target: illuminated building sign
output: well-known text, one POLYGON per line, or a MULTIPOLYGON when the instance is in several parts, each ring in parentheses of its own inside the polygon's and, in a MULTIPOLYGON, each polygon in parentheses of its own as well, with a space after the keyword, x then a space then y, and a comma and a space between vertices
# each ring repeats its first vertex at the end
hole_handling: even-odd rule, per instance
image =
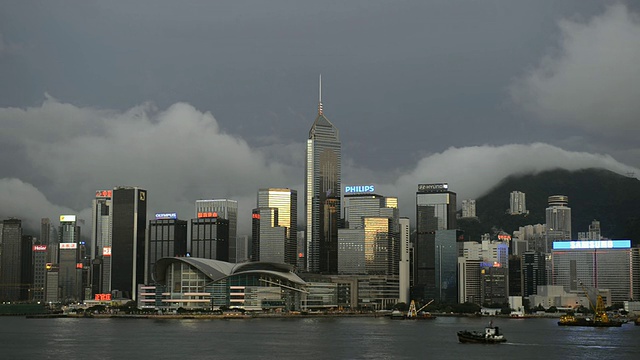
POLYGON ((510 241, 511 240, 511 236, 507 234, 499 234, 498 236, 498 240, 506 241, 510 241))
POLYGON ((255 213, 257 214, 252 214, 252 218, 254 219, 258 219, 259 221, 260 217, 260 214, 255 213))
POLYGON ((446 183, 437 183, 435 184, 419 184, 418 187, 418 192, 434 192, 432 191, 438 192, 447 191, 448 189, 448 184, 446 183))
POLYGON ((352 193, 371 193, 375 191, 375 190, 373 185, 361 185, 359 186, 345 186, 344 191, 345 194, 352 193))
POLYGON ((198 212, 197 215, 198 218, 217 218, 218 216, 217 212, 198 212))
POLYGON ((47 250, 47 246, 45 245, 33 245, 32 251, 33 249, 34 253, 36 251, 45 251, 47 250))
POLYGON ((95 196, 97 198, 111 198, 112 196, 112 190, 97 190, 95 196))
POLYGON ((578 250, 601 249, 627 249, 631 248, 631 240, 586 240, 584 241, 559 241, 553 242, 553 250, 578 250))
POLYGON ((76 220, 76 216, 74 215, 61 215, 60 218, 60 222, 75 222, 76 220))
POLYGON ((103 256, 111 256, 111 248, 112 250, 111 246, 104 246, 102 252, 103 256))
POLYGON ((77 263, 76 265, 76 269, 81 269, 83 268, 83 264, 81 263, 77 263))
POLYGON ((77 244, 75 243, 60 243, 59 246, 60 249, 77 249, 77 244))
POLYGON ((155 214, 155 218, 156 220, 163 219, 177 219, 177 213, 173 212, 174 213, 157 213, 155 214))
POLYGON ((47 270, 48 270, 52 269, 53 265, 52 263, 46 263, 45 267, 46 269, 47 270))
POLYGON ((481 262, 480 265, 480 267, 485 267, 483 268, 490 267, 501 267, 501 263, 497 262, 492 262, 494 263, 488 262, 481 262))
POLYGON ((95 294, 95 300, 98 301, 110 301, 111 299, 111 294, 107 293, 103 294, 95 294))

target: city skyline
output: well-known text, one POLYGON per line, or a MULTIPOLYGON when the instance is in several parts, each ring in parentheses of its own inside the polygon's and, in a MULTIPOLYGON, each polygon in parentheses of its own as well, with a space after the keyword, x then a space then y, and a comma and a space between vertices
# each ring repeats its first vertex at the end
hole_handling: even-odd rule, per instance
POLYGON ((604 3, 596 0, 518 4, 501 1, 421 4, 409 1, 400 6, 382 3, 317 4, 280 7, 281 12, 264 10, 267 5, 193 8, 187 5, 150 6, 143 1, 125 6, 90 2, 86 8, 43 4, 36 8, 21 3, 0 5, 0 78, 0 122, 2 126, 0 168, 0 218, 22 218, 24 228, 38 228, 40 218, 74 213, 86 221, 91 218, 91 195, 95 190, 122 185, 140 186, 152 193, 149 209, 189 214, 196 199, 227 198, 239 201, 239 234, 248 234, 256 189, 267 187, 287 187, 304 194, 304 141, 314 114, 317 75, 323 74, 325 103, 343 143, 342 185, 374 184, 381 194, 398 197, 402 216, 414 217, 412 195, 416 184, 448 181, 462 199, 477 198, 508 174, 556 168, 602 167, 623 174, 640 172, 634 135, 637 117, 638 75, 640 27, 636 19, 640 5, 630 1, 604 3), (150 12, 154 15, 133 24, 124 15, 150 12), (225 20, 227 13, 237 14, 237 25, 225 20), (86 10, 102 21, 87 23, 86 10), (332 27, 323 31, 326 19, 332 19, 332 27))

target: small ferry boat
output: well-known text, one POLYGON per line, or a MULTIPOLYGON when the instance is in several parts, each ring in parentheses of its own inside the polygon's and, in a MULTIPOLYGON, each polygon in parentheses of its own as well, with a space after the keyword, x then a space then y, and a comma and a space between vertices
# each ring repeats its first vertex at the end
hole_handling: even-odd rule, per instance
POLYGON ((495 344, 505 342, 508 340, 499 332, 499 327, 494 327, 492 321, 489 326, 484 329, 484 333, 476 331, 458 331, 457 335, 460 343, 474 343, 495 344))

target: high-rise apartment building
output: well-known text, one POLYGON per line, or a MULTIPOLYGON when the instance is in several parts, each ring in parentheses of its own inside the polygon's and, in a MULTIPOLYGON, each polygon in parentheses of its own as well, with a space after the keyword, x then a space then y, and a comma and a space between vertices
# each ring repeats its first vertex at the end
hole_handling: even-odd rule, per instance
POLYGON ((20 300, 21 269, 22 233, 22 221, 19 219, 7 219, 2 222, 2 227, 0 237, 1 250, 0 267, 0 301, 5 301, 12 302, 20 300))
POLYGON ((554 195, 548 197, 548 206, 546 209, 546 247, 545 252, 550 253, 552 249, 552 245, 554 241, 568 240, 572 239, 571 219, 571 208, 568 207, 568 197, 564 195, 554 195))
POLYGON ((311 272, 337 273, 338 263, 338 222, 340 218, 341 204, 341 145, 338 129, 324 116, 321 93, 321 82, 318 110, 318 114, 309 132, 306 149, 305 184, 306 244, 305 256, 307 270, 311 272))
POLYGON ((215 217, 228 220, 228 262, 235 263, 244 260, 242 257, 247 255, 240 252, 237 245, 237 230, 238 208, 238 204, 236 200, 222 199, 215 199, 211 200, 197 200, 195 205, 196 209, 196 218, 200 218, 215 217))
POLYGON ((416 212, 417 234, 414 245, 414 283, 412 291, 412 299, 424 301, 429 301, 438 297, 440 292, 438 287, 436 271, 436 257, 441 255, 435 245, 442 246, 444 250, 456 245, 442 243, 436 244, 436 232, 440 230, 449 230, 456 229, 456 193, 450 191, 447 183, 438 183, 434 184, 419 184, 416 196, 416 212))
POLYGON ((296 256, 297 250, 297 191, 286 188, 267 188, 258 190, 257 203, 258 208, 253 211, 252 220, 254 225, 252 235, 253 239, 252 261, 265 261, 286 263, 295 266, 297 260, 296 256), (260 225, 255 226, 256 222, 260 225))
POLYGON ((518 191, 512 191, 510 194, 510 205, 509 214, 513 215, 517 215, 529 213, 526 209, 526 198, 525 193, 518 191))
POLYGON ((462 218, 475 218, 476 216, 476 201, 472 199, 464 199, 466 200, 462 200, 462 218))
POLYGON ((593 220, 591 224, 590 224, 587 232, 578 232, 578 240, 601 240, 602 236, 601 235, 601 231, 600 222, 596 220, 593 220))
POLYGON ((187 255, 187 235, 188 221, 177 219, 177 213, 155 213, 155 219, 149 221, 146 249, 147 254, 146 261, 145 284, 153 284, 154 280, 153 275, 156 261, 164 257, 183 257, 187 255))
POLYGON ((115 187, 112 192, 112 242, 110 254, 111 260, 111 269, 109 290, 124 298, 136 300, 137 285, 144 283, 145 261, 145 237, 147 222, 147 191, 137 187, 115 187))

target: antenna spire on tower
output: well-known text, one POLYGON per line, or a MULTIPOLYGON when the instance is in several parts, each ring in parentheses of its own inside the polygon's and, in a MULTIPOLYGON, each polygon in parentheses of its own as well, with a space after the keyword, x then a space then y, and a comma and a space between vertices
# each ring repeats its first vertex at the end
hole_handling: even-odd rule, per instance
POLYGON ((323 114, 322 95, 322 82, 321 73, 319 76, 319 99, 318 110, 318 114, 321 115, 323 114))

